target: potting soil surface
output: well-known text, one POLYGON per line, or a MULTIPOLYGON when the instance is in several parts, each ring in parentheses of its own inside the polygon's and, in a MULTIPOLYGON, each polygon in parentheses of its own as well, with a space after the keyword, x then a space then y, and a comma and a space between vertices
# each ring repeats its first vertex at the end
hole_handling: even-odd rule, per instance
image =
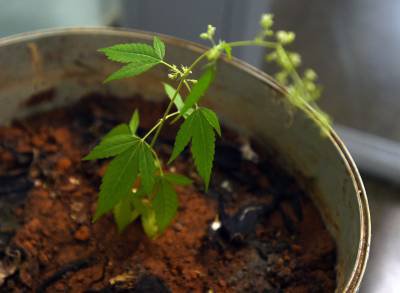
MULTIPOLYGON (((92 95, 71 106, 13 122, 11 126, 0 127, 0 206, 2 217, 0 227, 0 292, 213 292, 333 292, 336 285, 336 245, 324 225, 317 210, 307 195, 307 179, 289 175, 276 163, 274 150, 267 151, 250 144, 259 158, 248 159, 248 141, 227 129, 223 128, 223 138, 217 138, 217 147, 212 182, 207 193, 195 170, 189 149, 171 165, 165 165, 166 171, 182 173, 194 180, 194 185, 177 187, 180 203, 178 214, 166 232, 155 240, 150 240, 144 235, 140 223, 136 222, 128 227, 122 234, 118 233, 112 216, 108 215, 92 224, 101 177, 107 168, 108 160, 89 162, 81 160, 107 131, 117 124, 128 121, 134 109, 139 109, 141 119, 139 133, 143 133, 153 125, 161 115, 166 105, 145 101, 139 97, 121 99, 92 95), (216 220, 217 214, 222 225, 220 229, 213 230, 210 225, 216 220), (247 148, 247 156, 242 150, 247 148)), ((177 124, 165 128, 156 148, 165 163, 170 156, 177 124)))

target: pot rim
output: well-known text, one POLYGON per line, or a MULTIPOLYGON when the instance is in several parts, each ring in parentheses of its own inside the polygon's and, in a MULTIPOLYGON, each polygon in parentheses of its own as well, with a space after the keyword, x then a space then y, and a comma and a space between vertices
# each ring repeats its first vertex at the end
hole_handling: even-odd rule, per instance
MULTIPOLYGON (((330 128, 330 133, 329 138, 336 148, 345 163, 346 169, 352 179, 353 185, 356 191, 360 216, 360 220, 361 230, 358 251, 355 266, 343 292, 356 292, 359 287, 366 268, 369 252, 371 237, 371 220, 366 192, 363 183, 356 165, 353 159, 345 145, 333 128, 330 128)), ((196 43, 167 35, 139 30, 126 28, 116 28, 104 26, 86 26, 84 27, 63 27, 40 30, 22 33, 6 37, 0 38, 0 46, 4 46, 21 42, 25 42, 40 37, 46 37, 76 34, 76 35, 92 33, 95 34, 137 37, 146 40, 152 40, 153 36, 160 36, 168 43, 199 53, 204 52, 208 47, 196 43)), ((286 94, 286 90, 278 84, 271 76, 249 64, 241 60, 234 57, 230 60, 224 57, 221 58, 226 62, 241 70, 243 70, 265 84, 284 95, 286 94)), ((316 112, 311 106, 307 105, 308 109, 318 119, 316 112)))

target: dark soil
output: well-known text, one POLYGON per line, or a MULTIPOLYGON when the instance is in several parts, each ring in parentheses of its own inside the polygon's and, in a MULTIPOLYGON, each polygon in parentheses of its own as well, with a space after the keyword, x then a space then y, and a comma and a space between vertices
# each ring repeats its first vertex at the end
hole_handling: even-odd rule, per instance
MULTIPOLYGON (((128 121, 134 108, 140 109, 142 130, 152 126, 164 107, 136 98, 124 100, 93 95, 70 107, 15 122, 10 127, 0 127, 0 292, 267 292, 333 292, 335 288, 336 248, 315 207, 293 178, 283 172, 271 157, 260 153, 258 163, 244 159, 240 150, 243 140, 227 129, 218 143, 213 181, 209 192, 205 192, 194 169, 190 156, 187 152, 170 167, 170 171, 182 172, 195 180, 194 186, 177 188, 180 199, 179 212, 171 227, 160 237, 153 241, 146 238, 139 223, 133 224, 120 236, 110 215, 93 224, 90 219, 95 209, 98 186, 108 161, 82 163, 81 159, 106 131, 118 123, 128 121), (215 232, 210 226, 218 214, 223 226, 215 232)), ((167 159, 171 151, 174 128, 170 127, 156 146, 162 158, 167 159)))

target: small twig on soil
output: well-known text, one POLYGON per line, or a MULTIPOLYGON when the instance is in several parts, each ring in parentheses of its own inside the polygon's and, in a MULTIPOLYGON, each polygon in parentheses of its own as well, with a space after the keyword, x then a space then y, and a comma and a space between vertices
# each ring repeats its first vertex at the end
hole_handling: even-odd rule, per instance
POLYGON ((48 278, 39 285, 35 292, 40 293, 45 292, 46 289, 54 283, 61 279, 64 275, 70 272, 75 272, 88 267, 92 264, 93 260, 92 258, 88 258, 86 259, 78 260, 74 262, 68 264, 63 267, 55 272, 55 273, 48 278))

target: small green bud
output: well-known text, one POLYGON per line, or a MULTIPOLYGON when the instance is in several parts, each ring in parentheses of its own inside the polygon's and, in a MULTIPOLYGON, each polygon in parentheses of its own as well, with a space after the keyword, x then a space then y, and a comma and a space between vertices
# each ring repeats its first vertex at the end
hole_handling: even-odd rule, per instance
POLYGON ((301 65, 301 56, 297 53, 290 53, 289 56, 291 62, 294 67, 297 67, 301 65))
POLYGON ((214 37, 216 29, 217 28, 209 24, 207 28, 207 33, 210 39, 212 39, 214 37))
POLYGON ((274 50, 274 52, 272 52, 266 55, 266 58, 265 58, 267 62, 275 61, 277 58, 277 54, 274 50))
POLYGON ((282 31, 278 31, 277 33, 276 31, 276 37, 279 43, 280 42, 282 44, 288 44, 292 43, 295 39, 295 33, 293 32, 282 31))
POLYGON ((217 60, 219 58, 220 54, 221 54, 220 49, 218 46, 214 46, 216 47, 211 48, 207 55, 207 58, 211 61, 217 60))
POLYGON ((312 92, 313 92, 317 89, 315 84, 312 82, 308 82, 305 84, 307 91, 312 92))
POLYGON ((281 71, 276 74, 275 75, 275 79, 280 83, 283 85, 286 85, 287 84, 288 72, 284 71, 281 71))
POLYGON ((209 38, 208 34, 206 33, 201 33, 200 36, 201 39, 208 40, 209 38))
POLYGON ((260 21, 260 25, 264 30, 268 30, 272 27, 273 23, 273 15, 271 14, 263 14, 260 21))
POLYGON ((306 69, 304 73, 305 80, 306 79, 310 81, 315 81, 317 79, 317 75, 315 71, 311 69, 306 69))

